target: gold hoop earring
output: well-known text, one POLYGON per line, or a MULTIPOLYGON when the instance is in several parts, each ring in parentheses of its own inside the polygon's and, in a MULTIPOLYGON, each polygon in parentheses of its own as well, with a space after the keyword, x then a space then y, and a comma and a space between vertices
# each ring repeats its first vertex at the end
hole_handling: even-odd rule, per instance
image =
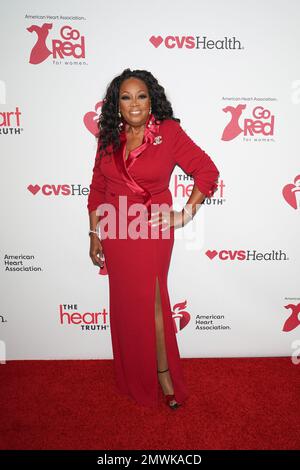
POLYGON ((120 119, 120 124, 119 122, 118 127, 119 131, 121 131, 123 127, 122 116, 120 112, 120 109, 118 112, 118 115, 120 119))

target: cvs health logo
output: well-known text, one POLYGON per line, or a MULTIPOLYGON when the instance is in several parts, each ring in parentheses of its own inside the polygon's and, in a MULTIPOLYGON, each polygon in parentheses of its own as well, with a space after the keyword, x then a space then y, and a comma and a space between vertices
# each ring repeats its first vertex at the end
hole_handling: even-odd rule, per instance
POLYGON ((290 183, 284 186, 283 190, 282 191, 283 196, 286 201, 291 207, 295 209, 299 209, 300 205, 300 175, 297 175, 294 180, 294 183, 290 183))
POLYGON ((61 196, 59 195, 65 196, 84 195, 88 194, 89 190, 88 188, 84 188, 80 185, 58 184, 59 185, 51 184, 45 184, 41 186, 37 184, 34 185, 30 184, 27 188, 34 196, 40 191, 45 196, 61 196))
POLYGON ((207 36, 182 36, 174 35, 176 36, 169 35, 164 38, 161 36, 156 36, 152 35, 149 39, 150 43, 157 49, 162 43, 166 48, 171 49, 177 48, 178 49, 196 49, 209 50, 213 49, 222 50, 240 50, 245 48, 240 44, 242 43, 235 36, 231 37, 224 36, 224 38, 216 40, 209 39, 207 36))
POLYGON ((186 311, 185 310, 187 303, 186 299, 184 302, 178 303, 174 305, 172 314, 174 329, 175 329, 175 333, 177 333, 181 330, 189 323, 190 319, 190 314, 186 311))
POLYGON ((65 25, 60 28, 58 37, 52 39, 48 38, 49 32, 52 28, 52 23, 45 23, 41 26, 33 25, 27 28, 27 31, 36 35, 36 42, 31 51, 29 62, 31 64, 39 64, 47 59, 51 54, 54 60, 63 59, 67 57, 72 57, 75 59, 80 59, 85 58, 85 38, 80 33, 78 29, 73 29, 70 25, 65 25), (46 43, 47 38, 48 40, 48 46, 46 43))
POLYGON ((226 250, 224 249, 219 251, 215 250, 207 250, 205 253, 207 257, 212 261, 215 257, 219 260, 228 262, 233 261, 285 261, 289 259, 285 252, 281 250, 271 250, 273 251, 263 253, 256 250, 226 250))
POLYGON ((246 137, 251 137, 259 135, 265 137, 274 136, 274 115, 272 115, 270 110, 261 106, 257 106, 254 108, 249 116, 243 116, 246 108, 246 104, 240 104, 235 107, 229 105, 222 109, 224 112, 229 114, 230 120, 223 132, 221 140, 228 141, 232 140, 241 134, 244 136, 244 140, 247 140, 246 137))

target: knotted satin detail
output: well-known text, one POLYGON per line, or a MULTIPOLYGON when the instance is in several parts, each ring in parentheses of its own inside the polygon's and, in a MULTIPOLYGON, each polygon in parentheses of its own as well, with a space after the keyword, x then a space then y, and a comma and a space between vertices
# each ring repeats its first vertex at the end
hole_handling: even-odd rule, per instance
POLYGON ((143 141, 141 145, 131 151, 126 160, 126 146, 127 138, 125 128, 120 132, 120 138, 121 144, 119 148, 115 153, 115 162, 117 167, 125 182, 132 192, 142 196, 144 200, 143 202, 147 209, 149 219, 151 216, 151 193, 139 183, 135 180, 129 171, 132 166, 146 148, 152 144, 159 131, 159 121, 155 124, 155 119, 153 114, 150 114, 147 120, 144 132, 143 141))

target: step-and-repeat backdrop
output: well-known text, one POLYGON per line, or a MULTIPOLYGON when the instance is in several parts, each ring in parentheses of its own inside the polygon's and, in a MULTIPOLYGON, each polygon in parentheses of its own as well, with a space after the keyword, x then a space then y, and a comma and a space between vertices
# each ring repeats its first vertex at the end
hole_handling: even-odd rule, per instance
MULTIPOLYGON (((194 0, 110 1, 9 0, 1 6, 0 138, 1 152, 1 262, 0 359, 59 359, 112 358, 108 275, 92 264, 89 255, 87 199, 96 150, 95 129, 107 85, 126 68, 150 70, 163 87, 184 130, 209 154, 220 170, 218 189, 212 198, 205 200, 192 223, 174 232, 176 237, 168 281, 177 339, 182 357, 297 356, 300 348, 299 224, 300 198, 299 131, 300 97, 299 29, 300 5, 298 1, 252 1, 250 5, 239 1, 194 0)), ((170 183, 175 209, 181 209, 192 189, 193 179, 176 166, 170 183)))

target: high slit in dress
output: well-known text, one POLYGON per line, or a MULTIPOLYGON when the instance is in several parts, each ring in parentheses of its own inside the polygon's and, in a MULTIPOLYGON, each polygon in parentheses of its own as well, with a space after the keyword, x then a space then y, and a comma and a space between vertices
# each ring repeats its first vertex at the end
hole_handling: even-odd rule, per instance
POLYGON ((178 121, 171 119, 158 121, 151 113, 147 120, 142 144, 130 152, 125 161, 126 141, 125 122, 120 133, 120 148, 112 154, 99 158, 99 141, 94 166, 87 206, 89 213, 95 210, 100 214, 100 224, 102 244, 109 281, 109 313, 116 385, 120 393, 128 395, 141 405, 157 407, 159 398, 159 385, 157 371, 156 335, 155 322, 155 288, 157 279, 160 291, 165 343, 169 371, 172 381, 176 400, 182 404, 188 397, 188 391, 182 368, 168 291, 168 273, 174 242, 174 228, 165 231, 165 235, 148 227, 148 232, 137 238, 130 237, 123 227, 128 227, 137 214, 129 210, 136 203, 143 204, 145 211, 145 219, 158 210, 158 205, 165 203, 161 210, 172 210, 172 195, 169 189, 170 178, 175 166, 179 165, 186 173, 192 176, 199 190, 208 197, 212 196, 217 188, 219 172, 213 161, 184 131, 178 121), (113 207, 116 215, 114 233, 108 231, 105 203, 113 207))

